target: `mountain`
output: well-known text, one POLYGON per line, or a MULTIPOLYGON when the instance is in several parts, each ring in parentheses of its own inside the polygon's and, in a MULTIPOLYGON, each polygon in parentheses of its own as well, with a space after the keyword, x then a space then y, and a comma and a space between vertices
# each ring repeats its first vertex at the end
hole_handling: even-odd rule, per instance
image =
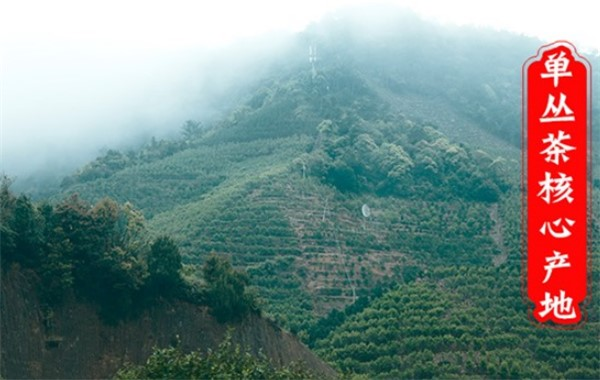
POLYGON ((442 27, 416 19, 413 15, 383 11, 374 24, 352 15, 323 21, 297 36, 284 56, 270 63, 271 70, 248 92, 243 102, 220 121, 204 127, 193 121, 186 122, 180 139, 152 141, 141 149, 128 152, 111 150, 64 180, 54 202, 75 193, 94 202, 108 196, 122 203, 131 202, 143 212, 152 235, 170 234, 181 248, 187 279, 193 282, 210 253, 229 256, 236 267, 245 269, 265 303, 266 314, 313 347, 339 368, 369 375, 419 377, 598 376, 598 308, 591 304, 585 333, 540 333, 528 323, 526 307, 519 299, 520 241, 520 80, 522 63, 537 51, 541 41, 482 29, 442 27), (590 354, 573 349, 560 351, 565 363, 555 365, 548 349, 567 336, 590 354), (384 334, 373 346, 363 341, 377 330, 384 334), (313 67, 307 58, 308 46, 316 47, 317 57, 313 67), (526 353, 499 360, 513 346, 526 353), (466 282, 488 287, 490 292, 462 287, 466 282), (506 319, 500 313, 493 305, 509 307, 506 319), (405 317, 417 324, 414 331, 400 320, 405 317), (534 336, 535 345, 521 342, 527 336, 534 336), (544 346, 545 356, 534 353, 544 346), (575 362, 584 356, 585 364, 575 362))

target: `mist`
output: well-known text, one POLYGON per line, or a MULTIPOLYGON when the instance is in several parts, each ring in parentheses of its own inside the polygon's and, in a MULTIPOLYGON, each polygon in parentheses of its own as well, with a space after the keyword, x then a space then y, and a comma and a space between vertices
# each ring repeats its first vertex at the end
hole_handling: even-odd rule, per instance
POLYGON ((185 48, 157 51, 145 49, 127 49, 105 46, 72 44, 56 45, 26 45, 5 47, 2 69, 2 172, 18 180, 32 176, 47 176, 68 173, 98 155, 99 151, 106 148, 129 149, 147 141, 152 137, 161 138, 176 136, 185 120, 197 120, 208 126, 235 103, 235 94, 256 81, 269 67, 269 63, 290 47, 290 35, 280 34, 267 34, 216 48, 185 48))
MULTIPOLYGON (((47 5, 33 14, 24 5, 20 17, 28 16, 27 22, 13 22, 13 28, 24 36, 7 37, 10 29, 3 30, 2 59, 0 69, 1 171, 18 180, 33 177, 66 175, 95 157, 104 149, 132 149, 153 137, 162 138, 175 136, 184 122, 190 119, 210 125, 239 102, 235 95, 262 78, 273 63, 296 58, 306 61, 306 46, 297 45, 293 29, 304 29, 308 22, 323 17, 335 18, 340 12, 324 17, 326 6, 296 4, 290 9, 275 6, 273 16, 267 16, 260 5, 239 8, 248 15, 230 15, 228 5, 204 14, 194 7, 178 3, 169 8, 150 3, 141 10, 131 5, 121 12, 115 13, 116 3, 102 7, 97 3, 92 10, 75 2, 67 5, 78 18, 64 16, 59 8, 47 5), (288 16, 294 27, 282 32, 288 16), (140 19, 127 18, 143 10, 140 19), (230 27, 238 22, 240 31, 230 27), (280 28, 268 34, 275 24, 280 28), (202 43, 213 38, 215 43, 202 43)), ((398 33, 398 25, 395 12, 371 6, 360 6, 344 15, 353 19, 353 34, 375 39, 386 33, 398 33)), ((464 19, 464 14, 453 8, 444 13, 448 18, 458 12, 464 19)), ((438 6, 430 12, 433 18, 444 9, 438 6)), ((403 21, 405 31, 409 26, 412 15, 403 21)), ((483 17, 488 13, 480 11, 474 17, 483 17)), ((521 26, 507 25, 513 31, 521 26)), ((460 24, 469 21, 457 17, 460 24)))

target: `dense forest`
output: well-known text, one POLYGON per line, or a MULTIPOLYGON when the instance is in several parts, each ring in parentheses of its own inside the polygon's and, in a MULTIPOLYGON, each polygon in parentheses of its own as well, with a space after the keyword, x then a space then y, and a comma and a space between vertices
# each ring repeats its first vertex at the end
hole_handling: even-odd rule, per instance
MULTIPOLYGON (((587 306, 587 322, 577 331, 559 331, 532 326, 521 292, 520 85, 521 65, 542 43, 534 39, 480 29, 443 27, 418 20, 412 15, 398 14, 388 29, 362 34, 363 25, 352 18, 322 21, 296 36, 287 55, 276 59, 267 75, 256 80, 241 103, 216 122, 184 121, 178 138, 148 141, 142 148, 125 151, 110 149, 65 179, 48 199, 38 200, 43 191, 26 195, 13 194, 5 178, 1 192, 3 269, 15 264, 32 270, 40 277, 43 297, 50 307, 72 296, 95 303, 108 322, 131 317, 160 297, 181 299, 209 306, 215 318, 224 323, 258 312, 295 334, 321 357, 350 378, 600 378, 600 310, 595 299, 587 306), (321 55, 312 68, 306 59, 306 47, 318 46, 321 55)), ((227 340, 213 353, 183 353, 176 347, 157 349, 145 364, 122 369, 118 378, 204 377, 277 378, 306 375, 301 368, 272 369, 265 358, 254 358, 227 340)), ((595 260, 598 256, 596 221, 591 244, 595 260)), ((590 282, 599 285, 598 272, 595 265, 590 282)))

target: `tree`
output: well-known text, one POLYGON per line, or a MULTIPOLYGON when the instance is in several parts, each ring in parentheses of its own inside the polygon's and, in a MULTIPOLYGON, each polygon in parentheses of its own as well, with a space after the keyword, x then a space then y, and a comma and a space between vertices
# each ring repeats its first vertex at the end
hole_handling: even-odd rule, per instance
POLYGON ((12 229, 16 234, 14 241, 17 258, 17 261, 29 267, 36 267, 39 263, 42 240, 41 231, 41 222, 39 214, 29 199, 26 195, 21 195, 16 200, 14 211, 14 216, 12 222, 12 229))
POLYGON ((125 229, 123 236, 123 244, 129 252, 132 252, 136 257, 143 253, 147 252, 148 244, 146 225, 145 219, 141 211, 135 209, 131 203, 127 202, 121 207, 121 213, 126 225, 122 227, 125 229))
POLYGON ((182 285, 181 271, 182 267, 181 255, 177 246, 170 237, 163 236, 156 239, 151 246, 149 255, 147 260, 149 277, 148 281, 151 289, 165 295, 177 293, 182 285))
POLYGON ((73 194, 55 207, 53 219, 56 227, 60 228, 64 235, 64 239, 68 240, 72 246, 72 254, 71 258, 74 266, 73 274, 74 280, 74 288, 78 294, 94 299, 102 289, 98 282, 98 277, 102 275, 97 266, 98 261, 101 259, 104 246, 103 241, 106 237, 102 236, 102 229, 95 222, 94 218, 90 212, 91 208, 89 204, 81 200, 77 194, 73 194))
POLYGON ((120 212, 119 205, 113 200, 109 198, 104 198, 95 205, 91 212, 91 216, 93 219, 93 226, 101 246, 99 247, 104 252, 110 251, 112 247, 122 244, 125 233, 119 230, 119 226, 120 212))
MULTIPOLYGON (((131 313, 132 307, 145 276, 144 269, 137 256, 138 252, 128 249, 128 220, 117 203, 107 197, 92 207, 79 199, 78 195, 74 195, 56 206, 50 225, 53 229, 47 239, 50 244, 42 270, 43 277, 48 280, 56 275, 60 275, 61 280, 53 279, 51 283, 56 290, 67 285, 71 281, 68 276, 70 266, 72 266, 73 288, 78 294, 99 305, 102 316, 114 321, 131 313)), ((57 295, 58 290, 51 292, 52 298, 57 295)))
MULTIPOLYGON (((40 275, 42 282, 41 294, 44 301, 50 305, 54 305, 61 302, 66 291, 72 287, 73 283, 73 271, 72 252, 73 248, 71 243, 65 236, 64 232, 61 227, 56 227, 48 233, 43 257, 41 262, 40 275)), ((48 220, 47 223, 52 222, 48 220)))
POLYGON ((206 295, 208 303, 212 310, 213 315, 221 322, 240 319, 251 311, 257 311, 258 309, 255 295, 248 290, 249 278, 245 272, 237 271, 233 269, 229 260, 225 257, 212 254, 206 261, 203 267, 203 275, 206 286, 206 295))
POLYGON ((191 120, 187 120, 182 127, 182 133, 184 140, 188 141, 198 137, 201 131, 201 123, 197 121, 191 120))
POLYGON ((327 181, 333 185, 339 190, 343 192, 354 192, 358 191, 359 187, 358 180, 354 172, 345 162, 340 160, 336 160, 329 169, 327 176, 327 181))
POLYGON ((95 301, 99 303, 101 315, 109 322, 115 322, 124 317, 129 316, 137 310, 136 307, 137 296, 142 284, 144 275, 143 267, 133 255, 117 246, 108 251, 103 254, 98 262, 94 266, 99 273, 96 277, 99 288, 93 295, 95 301))
POLYGON ((16 200, 14 196, 9 190, 12 180, 5 176, 3 176, 0 185, 0 256, 3 264, 5 263, 9 263, 15 260, 16 248, 15 240, 17 235, 13 229, 11 224, 13 219, 16 200))

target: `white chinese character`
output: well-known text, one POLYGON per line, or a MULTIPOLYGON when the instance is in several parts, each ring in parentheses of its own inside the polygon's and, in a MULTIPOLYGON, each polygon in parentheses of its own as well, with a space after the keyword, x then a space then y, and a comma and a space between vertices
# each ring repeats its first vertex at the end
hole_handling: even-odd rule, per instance
POLYGON ((546 162, 551 162, 558 165, 561 158, 565 163, 570 159, 565 153, 569 151, 575 150, 575 147, 570 146, 563 143, 563 141, 571 138, 570 134, 566 134, 560 129, 556 138, 555 138, 553 133, 549 133, 547 138, 542 140, 543 143, 549 143, 546 149, 539 153, 548 155, 545 159, 546 162))
POLYGON ((544 307, 544 310, 539 312, 540 317, 544 317, 552 312, 557 319, 571 319, 576 317, 575 311, 572 305, 573 301, 572 297, 565 297, 565 291, 560 289, 560 297, 558 296, 551 297, 549 292, 545 292, 545 299, 542 301, 540 301, 540 305, 544 307))
MULTIPOLYGON (((571 236, 571 232, 563 225, 562 225, 562 218, 559 218, 552 222, 553 223, 548 222, 544 222, 544 223, 540 229, 541 234, 545 236, 547 230, 553 238, 566 238, 571 236), (562 226, 562 231, 558 232, 554 231, 552 225, 557 227, 562 226)), ((565 217, 566 224, 569 226, 573 226, 576 222, 565 217)))
POLYGON ((560 177, 558 178, 551 178, 550 172, 545 172, 545 180, 537 182, 542 188, 538 194, 548 205, 552 199, 552 203, 557 203, 566 199, 568 203, 572 203, 573 197, 570 196, 573 191, 571 187, 571 183, 573 179, 571 176, 567 177, 564 173, 559 173, 560 177))
POLYGON ((540 119, 541 123, 548 122, 575 121, 574 112, 567 106, 566 101, 566 95, 561 92, 558 106, 555 105, 555 97, 551 94, 549 94, 548 99, 547 106, 544 113, 540 119), (553 116, 547 117, 550 112, 552 112, 553 116))
POLYGON ((550 55, 544 64, 547 71, 547 73, 542 73, 541 76, 543 78, 554 78, 554 87, 557 87, 560 77, 572 77, 572 72, 567 71, 569 60, 565 57, 565 53, 563 50, 559 55, 555 54, 550 55))
POLYGON ((546 257, 545 259, 548 264, 543 267, 546 271, 546 275, 543 281, 544 284, 549 280, 553 269, 571 267, 571 263, 567 262, 568 258, 568 254, 563 254, 557 251, 553 251, 554 256, 546 257))

